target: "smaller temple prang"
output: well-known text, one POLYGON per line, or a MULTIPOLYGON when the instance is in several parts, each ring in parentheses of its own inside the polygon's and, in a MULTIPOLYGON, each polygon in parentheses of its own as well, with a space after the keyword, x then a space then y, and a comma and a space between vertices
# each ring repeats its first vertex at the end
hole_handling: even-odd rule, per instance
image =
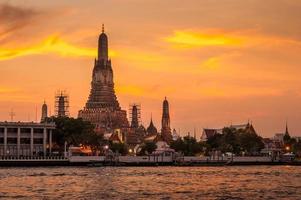
POLYGON ((170 124, 169 106, 169 104, 166 98, 166 96, 163 102, 163 108, 162 119, 161 123, 162 123, 161 135, 164 141, 168 143, 170 143, 172 139, 170 124))

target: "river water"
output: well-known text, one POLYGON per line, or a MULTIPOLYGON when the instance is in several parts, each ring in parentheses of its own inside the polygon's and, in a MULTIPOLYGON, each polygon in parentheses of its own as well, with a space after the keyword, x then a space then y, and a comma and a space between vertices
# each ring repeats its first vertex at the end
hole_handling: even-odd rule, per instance
POLYGON ((301 199, 301 167, 287 166, 230 166, 226 167, 47 167, 25 168, 0 168, 0 198, 5 199, 85 199, 191 199, 283 199, 287 200, 292 199, 301 199))

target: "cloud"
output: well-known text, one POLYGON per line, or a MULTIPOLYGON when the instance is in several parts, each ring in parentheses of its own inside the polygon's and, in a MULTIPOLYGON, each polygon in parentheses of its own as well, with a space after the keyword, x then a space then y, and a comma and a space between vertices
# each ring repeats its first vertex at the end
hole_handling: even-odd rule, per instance
POLYGON ((183 31, 174 31, 173 35, 166 37, 165 40, 166 41, 176 46, 176 47, 189 48, 198 47, 219 46, 237 46, 242 44, 243 40, 240 38, 232 36, 228 34, 222 33, 207 33, 203 32, 183 31))
MULTIPOLYGON (((17 57, 27 56, 32 55, 40 55, 53 54, 65 57, 89 57, 93 58, 97 56, 97 49, 95 48, 84 47, 77 45, 71 43, 65 40, 58 34, 53 34, 46 37, 45 39, 38 43, 25 46, 19 45, 18 43, 19 47, 13 47, 8 48, 0 47, 0 60, 6 60, 13 59, 17 57)), ((114 49, 110 48, 109 51, 109 56, 112 58, 117 58, 133 62, 138 61, 147 63, 158 62, 163 61, 164 57, 152 52, 144 51, 139 51, 134 49, 128 48, 114 49)))
POLYGON ((23 91, 21 89, 8 86, 0 86, 0 96, 2 103, 3 101, 7 101, 11 102, 14 101, 14 102, 19 101, 27 101, 31 98, 23 91))
POLYGON ((22 8, 14 6, 7 4, 0 4, 0 20, 3 24, 4 22, 9 23, 14 22, 22 20, 26 20, 37 14, 37 13, 35 10, 27 8, 22 8))
POLYGON ((19 91, 18 89, 14 88, 1 86, 0 89, 0 95, 4 94, 13 93, 19 91))
POLYGON ((181 48, 185 49, 190 48, 215 47, 223 47, 238 48, 247 47, 262 46, 266 47, 284 45, 292 45, 301 46, 301 42, 298 40, 293 38, 277 36, 278 35, 269 35, 261 33, 257 30, 246 30, 234 31, 230 32, 225 30, 201 30, 195 31, 179 30, 175 30, 173 34, 164 38, 163 40, 177 48, 181 48))
POLYGON ((10 5, 5 3, 6 4, 0 4, 0 41, 6 37, 11 33, 26 26, 34 21, 40 13, 37 11, 33 9, 27 8, 23 8, 10 5))
POLYGON ((7 3, 0 3, 0 43, 1 47, 8 46, 19 46, 23 43, 29 43, 33 40, 37 39, 42 38, 49 35, 49 30, 51 31, 50 33, 57 32, 58 19, 60 20, 73 12, 71 9, 65 7, 44 9, 39 9, 32 7, 16 5, 12 5, 7 3))
POLYGON ((201 69, 203 69, 202 72, 204 72, 204 70, 216 70, 220 68, 221 66, 225 67, 226 62, 233 59, 238 57, 242 55, 240 53, 236 51, 231 51, 233 52, 225 53, 221 54, 221 55, 210 57, 205 60, 201 63, 201 69))
POLYGON ((13 48, 9 49, 0 48, 0 60, 5 60, 12 59, 17 57, 31 55, 51 54, 56 54, 61 56, 72 57, 95 57, 97 52, 96 53, 96 49, 92 48, 86 48, 73 45, 64 40, 57 35, 50 35, 44 40, 38 44, 26 47, 13 48))

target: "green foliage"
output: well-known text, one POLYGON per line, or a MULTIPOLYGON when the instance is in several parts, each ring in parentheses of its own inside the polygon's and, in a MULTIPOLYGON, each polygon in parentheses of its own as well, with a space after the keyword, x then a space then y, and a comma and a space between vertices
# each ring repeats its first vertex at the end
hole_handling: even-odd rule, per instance
POLYGON ((171 148, 178 152, 184 152, 186 147, 185 148, 184 140, 183 142, 182 138, 178 138, 176 141, 172 141, 170 145, 171 148))
POLYGON ((203 146, 203 144, 202 143, 198 143, 195 138, 189 136, 185 136, 187 137, 177 139, 176 141, 172 141, 170 145, 170 147, 174 149, 174 150, 178 152, 182 152, 185 156, 193 156, 197 154, 202 152, 203 146))
POLYGON ((110 148, 114 153, 118 153, 122 155, 127 155, 128 153, 128 148, 126 144, 124 143, 112 143, 111 141, 109 149, 110 148))
POLYGON ((252 133, 244 132, 246 131, 242 131, 237 134, 239 134, 238 137, 239 137, 241 150, 245 151, 248 154, 255 154, 259 152, 260 152, 260 150, 264 148, 264 144, 261 137, 256 134, 252 133))
POLYGON ((292 144, 292 150, 295 154, 296 156, 300 158, 301 156, 301 141, 298 141, 298 143, 295 139, 295 143, 292 144))
POLYGON ((157 146, 155 142, 145 142, 142 146, 140 151, 139 154, 140 155, 145 155, 150 154, 156 150, 157 148, 157 146))
POLYGON ((215 135, 207 140, 207 151, 218 150, 224 153, 227 152, 232 152, 236 154, 240 154, 243 150, 247 155, 251 155, 258 154, 263 147, 264 149, 264 145, 262 141, 262 138, 255 133, 253 132, 247 131, 243 129, 238 129, 224 128, 223 130, 223 134, 219 134, 215 135))
POLYGON ((211 151, 214 150, 219 149, 219 148, 223 142, 222 139, 223 141, 223 136, 220 134, 215 134, 215 135, 209 138, 208 139, 206 143, 207 145, 207 151, 211 151))
POLYGON ((66 141, 68 145, 78 146, 82 144, 83 145, 90 146, 93 151, 101 149, 101 147, 103 143, 103 138, 101 135, 97 135, 94 130, 94 127, 90 122, 84 121, 80 118, 74 119, 76 118, 60 117, 51 117, 53 118, 48 118, 47 121, 51 121, 56 123, 56 129, 54 130, 53 139, 54 142, 59 148, 61 151, 64 147, 64 145, 65 141, 66 141))

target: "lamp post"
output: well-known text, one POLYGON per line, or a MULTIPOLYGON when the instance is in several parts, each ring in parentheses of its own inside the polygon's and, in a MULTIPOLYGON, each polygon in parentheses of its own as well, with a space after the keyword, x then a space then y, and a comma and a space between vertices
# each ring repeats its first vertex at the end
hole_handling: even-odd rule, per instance
POLYGON ((67 142, 65 140, 64 145, 64 158, 67 158, 67 142))
POLYGON ((106 145, 104 146, 103 147, 105 156, 107 156, 108 151, 109 147, 110 146, 106 145))
POLYGON ((128 151, 130 156, 131 154, 132 156, 133 151, 134 150, 130 149, 128 151))
POLYGON ((290 146, 286 146, 285 149, 288 153, 290 150, 290 146))

